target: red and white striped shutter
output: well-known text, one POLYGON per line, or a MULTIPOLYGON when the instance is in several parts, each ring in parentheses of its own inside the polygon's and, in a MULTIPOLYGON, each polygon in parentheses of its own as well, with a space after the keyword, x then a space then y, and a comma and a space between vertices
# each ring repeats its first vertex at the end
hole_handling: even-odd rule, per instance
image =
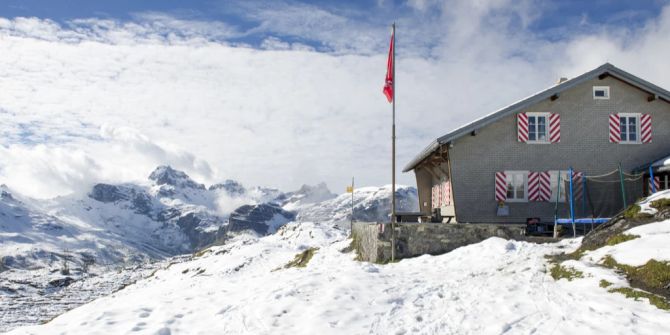
POLYGON ((551 197, 551 175, 549 171, 539 172, 538 185, 538 201, 549 201, 551 197))
POLYGON ((504 201, 506 200, 507 190, 507 180, 505 172, 496 172, 495 175, 495 197, 496 201, 504 201))
POLYGON ((439 199, 439 190, 438 185, 433 185, 432 188, 432 193, 431 204, 432 208, 437 208, 439 207, 438 203, 439 199))
POLYGON ((609 141, 612 143, 619 143, 620 141, 620 122, 618 114, 610 114, 609 117, 609 141))
MULTIPOLYGON (((660 189, 660 177, 658 176, 654 176, 653 181, 655 188, 656 191, 658 192, 660 189)), ((652 180, 653 179, 649 178, 648 193, 648 195, 652 194, 654 188, 652 188, 652 183, 651 185, 652 180)))
POLYGON ((652 134, 651 115, 649 114, 642 114, 640 119, 641 135, 641 139, 642 143, 651 143, 652 139, 652 134))
POLYGON ((528 118, 526 114, 527 113, 518 113, 517 116, 517 133, 518 141, 524 143, 528 141, 528 118))
POLYGON ((550 113, 549 124, 549 131, 550 129, 549 135, 550 141, 551 143, 555 143, 560 142, 560 115, 556 113, 552 113, 551 115, 550 113))
POLYGON ((450 181, 445 181, 442 185, 442 205, 445 206, 450 206, 451 204, 451 185, 450 181))
POLYGON ((539 172, 529 172, 528 177, 528 197, 529 201, 540 201, 541 199, 539 195, 539 172))

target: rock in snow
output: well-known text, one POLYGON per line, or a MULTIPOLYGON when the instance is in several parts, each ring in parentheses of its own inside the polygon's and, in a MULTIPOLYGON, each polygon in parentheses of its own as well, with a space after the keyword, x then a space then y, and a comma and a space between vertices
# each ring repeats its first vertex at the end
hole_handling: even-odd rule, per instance
POLYGON ((295 218, 295 214, 284 210, 279 206, 272 204, 259 204, 257 205, 244 205, 235 210, 230 216, 228 220, 228 225, 221 228, 220 236, 225 229, 225 233, 248 231, 252 231, 258 234, 263 235, 273 233, 280 227, 295 218))

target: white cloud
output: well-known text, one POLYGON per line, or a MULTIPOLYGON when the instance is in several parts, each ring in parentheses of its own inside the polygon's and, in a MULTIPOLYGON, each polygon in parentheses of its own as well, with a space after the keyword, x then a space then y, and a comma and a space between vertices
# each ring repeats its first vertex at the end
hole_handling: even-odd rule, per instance
POLYGON ((130 182, 147 183, 147 177, 156 166, 166 164, 187 172, 195 179, 201 181, 212 182, 213 171, 209 164, 189 153, 168 144, 162 145, 158 144, 131 128, 111 128, 104 125, 101 130, 101 140, 71 141, 65 144, 50 143, 33 145, 13 144, 6 147, 0 146, 0 157, 4 160, 0 164, 0 182, 25 195, 36 198, 48 198, 71 193, 88 193, 93 184, 100 182, 130 182))
MULTIPOLYGON (((362 185, 386 185, 390 178, 390 107, 381 93, 385 69, 389 27, 362 19, 362 15, 288 2, 265 6, 250 15, 261 23, 250 31, 242 31, 227 24, 178 19, 159 13, 141 14, 132 22, 89 19, 78 20, 65 27, 44 19, 0 19, 0 146, 0 181, 31 194, 73 190, 85 180, 133 180, 145 178, 155 165, 169 163, 187 171, 202 183, 232 178, 247 184, 293 189, 304 183, 328 182, 336 192, 343 190, 353 174, 362 185), (231 44, 225 38, 265 33, 265 51, 231 44), (320 41, 334 52, 315 52, 294 39, 282 38, 287 34, 320 41), (74 172, 79 169, 98 170, 102 172, 74 172)), ((572 77, 608 61, 661 86, 670 87, 666 57, 670 48, 665 42, 670 33, 670 6, 657 17, 638 28, 603 26, 551 41, 527 28, 542 18, 541 5, 531 1, 480 1, 412 2, 417 9, 398 18, 397 108, 399 169, 436 136, 553 84, 560 75, 572 77)), ((399 175, 400 183, 413 184, 412 174, 399 175)))

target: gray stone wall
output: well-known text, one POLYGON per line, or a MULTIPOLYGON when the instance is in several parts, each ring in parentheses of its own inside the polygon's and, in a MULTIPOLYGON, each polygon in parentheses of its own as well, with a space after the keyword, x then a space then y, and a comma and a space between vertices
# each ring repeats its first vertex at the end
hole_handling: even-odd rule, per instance
MULTIPOLYGON (((507 224, 503 225, 489 224, 428 224, 397 224, 396 245, 396 258, 400 259, 427 254, 437 255, 446 253, 460 247, 480 242, 491 237, 499 237, 507 239, 523 239, 525 234, 525 225, 514 225, 507 224)), ((354 243, 354 248, 359 256, 360 260, 378 263, 384 263, 390 261, 391 255, 391 226, 387 224, 383 233, 379 233, 379 224, 356 222, 352 231, 354 243)))
MULTIPOLYGON (((554 203, 544 202, 509 203, 510 217, 496 217, 496 202, 494 198, 494 175, 495 171, 516 170, 541 171, 556 170, 567 170, 570 166, 589 175, 597 175, 615 169, 620 161, 625 172, 670 153, 670 104, 662 100, 646 101, 649 94, 609 76, 604 80, 595 79, 563 92, 556 101, 546 100, 527 109, 522 112, 548 112, 561 114, 561 142, 549 144, 530 144, 517 142, 516 115, 511 115, 479 130, 476 136, 465 136, 455 141, 450 151, 457 221, 462 222, 502 223, 507 222, 524 223, 527 217, 539 217, 544 221, 553 221, 554 203), (652 115, 653 141, 649 144, 621 144, 609 143, 608 116, 614 113, 648 113, 652 115), (607 100, 593 100, 592 86, 609 86, 611 99, 607 100)), ((628 188, 629 198, 633 199, 642 195, 642 181, 637 186, 628 188)), ((612 200, 616 200, 621 194, 612 194, 612 200)))

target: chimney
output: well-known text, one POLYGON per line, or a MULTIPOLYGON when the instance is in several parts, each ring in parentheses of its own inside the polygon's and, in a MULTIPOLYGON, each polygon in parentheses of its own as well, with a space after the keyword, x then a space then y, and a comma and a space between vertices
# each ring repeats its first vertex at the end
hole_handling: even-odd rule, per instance
POLYGON ((568 78, 566 77, 560 77, 557 82, 557 84, 560 84, 568 80, 568 78))

